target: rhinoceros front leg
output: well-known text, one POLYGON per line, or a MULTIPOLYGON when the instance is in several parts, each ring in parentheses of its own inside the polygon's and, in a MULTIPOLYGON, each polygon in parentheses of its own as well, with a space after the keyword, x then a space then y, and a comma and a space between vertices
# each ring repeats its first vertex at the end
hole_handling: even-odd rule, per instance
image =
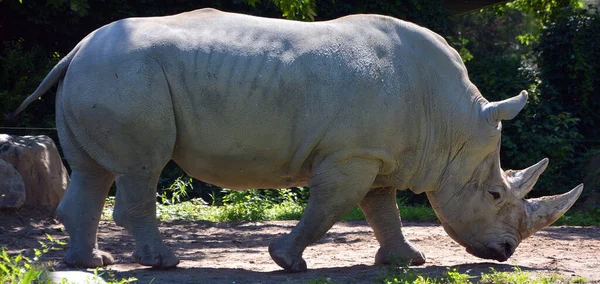
POLYGON ((140 264, 157 268, 170 268, 176 266, 179 262, 178 258, 164 244, 161 239, 156 218, 156 185, 158 180, 159 172, 155 174, 136 174, 118 175, 116 178, 117 192, 115 200, 115 208, 113 213, 114 219, 117 224, 126 228, 133 236, 135 240, 135 250, 132 255, 133 259, 140 264))
POLYGON ((57 216, 64 226, 70 237, 70 245, 63 261, 69 265, 88 268, 100 267, 115 263, 112 257, 109 253, 97 249, 97 231, 102 209, 111 184, 114 179, 111 173, 102 169, 91 171, 83 171, 74 169, 71 175, 71 180, 67 190, 57 209, 57 216))
POLYGON ((404 264, 419 265, 425 262, 425 256, 408 241, 402 233, 401 226, 402 226, 396 202, 396 190, 391 188, 385 188, 381 189, 372 189, 359 204, 360 208, 364 213, 367 221, 371 226, 374 231, 376 238, 380 244, 380 248, 377 253, 375 259, 375 264, 404 264))
POLYGON ((337 221, 363 198, 371 186, 380 168, 380 162, 361 158, 351 159, 337 159, 333 156, 327 159, 316 167, 310 180, 310 195, 308 203, 300 221, 292 231, 276 240, 269 247, 269 252, 273 260, 288 272, 301 272, 307 270, 307 266, 302 254, 306 247, 320 239, 337 221))

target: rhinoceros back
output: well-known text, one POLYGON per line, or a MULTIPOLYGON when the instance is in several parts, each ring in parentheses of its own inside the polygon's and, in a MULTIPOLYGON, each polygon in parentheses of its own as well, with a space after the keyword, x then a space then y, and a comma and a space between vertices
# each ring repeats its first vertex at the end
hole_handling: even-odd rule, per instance
MULTIPOLYGON (((151 69, 163 74, 152 74, 153 80, 165 80, 167 88, 162 91, 154 90, 144 99, 140 94, 125 100, 114 112, 130 111, 160 97, 165 113, 172 112, 176 126, 176 142, 172 158, 189 173, 198 173, 198 178, 218 184, 223 180, 235 180, 246 186, 285 186, 306 180, 311 160, 343 149, 355 151, 369 151, 373 149, 391 156, 395 144, 402 143, 396 135, 400 120, 409 121, 406 117, 415 110, 412 104, 420 104, 418 81, 422 71, 422 64, 415 64, 429 48, 436 52, 426 56, 446 58, 445 51, 439 49, 436 36, 427 30, 389 17, 367 15, 347 17, 332 21, 309 23, 262 18, 219 12, 210 8, 167 17, 126 19, 108 25, 94 32, 79 51, 81 73, 99 72, 116 82, 120 79, 117 66, 136 65, 129 72, 146 74, 151 69), (248 183, 261 175, 274 176, 256 184, 248 183)), ((117 89, 106 102, 128 95, 117 89)), ((404 134, 407 140, 418 135, 407 130, 404 134)))

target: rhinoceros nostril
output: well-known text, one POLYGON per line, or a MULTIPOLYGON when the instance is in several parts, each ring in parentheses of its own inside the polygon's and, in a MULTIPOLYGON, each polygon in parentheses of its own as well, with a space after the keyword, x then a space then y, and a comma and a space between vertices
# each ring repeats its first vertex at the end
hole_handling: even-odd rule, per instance
POLYGON ((490 249, 491 256, 490 258, 494 259, 501 262, 506 261, 510 256, 512 248, 506 242, 502 243, 497 242, 493 242, 488 245, 488 249, 490 249))
POLYGON ((511 243, 510 242, 506 242, 503 244, 504 250, 504 254, 506 258, 507 258, 511 257, 514 252, 514 249, 511 243))

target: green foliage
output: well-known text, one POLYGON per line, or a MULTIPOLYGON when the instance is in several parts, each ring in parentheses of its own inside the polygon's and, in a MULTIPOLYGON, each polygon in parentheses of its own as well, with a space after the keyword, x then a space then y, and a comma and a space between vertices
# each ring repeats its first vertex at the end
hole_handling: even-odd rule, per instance
POLYGON ((386 284, 406 284, 410 283, 421 284, 425 284, 458 283, 460 284, 473 283, 469 280, 474 277, 467 274, 460 273, 455 269, 449 270, 451 269, 446 270, 443 277, 432 277, 425 274, 417 271, 413 269, 405 268, 400 268, 400 273, 389 275, 382 277, 382 282, 386 284))
POLYGON ((508 123, 503 138, 503 160, 508 167, 518 169, 527 167, 545 157, 549 158, 551 162, 536 186, 537 190, 531 193, 537 196, 559 193, 573 186, 574 180, 582 180, 581 175, 576 171, 580 170, 577 166, 579 151, 575 146, 582 137, 577 131, 576 127, 579 120, 568 113, 545 113, 542 109, 534 110, 539 106, 532 102, 523 115, 517 119, 508 123))
MULTIPOLYGON (((299 220, 305 208, 309 192, 308 188, 297 188, 293 189, 265 190, 224 190, 225 194, 221 200, 214 199, 214 203, 210 206, 201 199, 193 199, 182 202, 167 202, 157 203, 157 217, 162 220, 186 220, 190 221, 203 220, 216 222, 231 221, 255 221, 278 220, 299 220)), ((403 221, 425 221, 432 222, 438 220, 431 207, 424 204, 416 205, 407 205, 405 199, 398 199, 397 203, 403 221)), ((365 220, 364 214, 357 205, 352 210, 342 217, 342 221, 365 220)), ((106 221, 112 219, 112 211, 114 207, 114 197, 108 197, 102 217, 106 221)))
POLYGON ((244 220, 251 221, 268 220, 278 216, 284 219, 296 219, 291 217, 299 217, 295 213, 301 213, 305 205, 301 198, 302 192, 307 189, 301 188, 295 193, 290 189, 268 190, 243 190, 245 191, 223 189, 227 193, 223 198, 223 218, 227 221, 240 221, 244 220))
POLYGON ((68 4, 70 9, 75 12, 81 17, 86 16, 90 6, 87 0, 47 0, 47 5, 51 5, 55 7, 56 8, 60 8, 63 4, 68 4))
POLYGON ((506 4, 507 7, 516 9, 526 13, 533 14, 535 15, 536 25, 542 25, 546 23, 554 21, 558 17, 566 10, 572 9, 580 6, 579 0, 515 0, 506 4))
MULTIPOLYGON (((316 14, 316 0, 274 0, 271 2, 280 9, 284 18, 292 20, 314 21, 316 14)), ((259 0, 244 0, 244 2, 251 6, 255 7, 255 5, 262 2, 259 0)))
POLYGON ((557 274, 533 276, 527 272, 523 272, 519 267, 514 267, 514 271, 510 272, 500 272, 490 267, 490 272, 484 272, 478 277, 472 275, 468 271, 465 273, 458 272, 456 268, 447 270, 442 277, 432 277, 428 275, 409 268, 400 268, 398 273, 387 275, 382 277, 382 282, 388 284, 406 284, 410 283, 421 284, 454 283, 462 284, 471 283, 494 284, 503 284, 507 283, 516 284, 539 284, 562 283, 586 283, 585 278, 581 277, 566 278, 557 274))
POLYGON ((32 259, 26 257, 21 254, 11 256, 7 253, 5 248, 0 248, 0 283, 21 283, 25 284, 40 283, 50 283, 48 276, 47 264, 40 262, 40 257, 52 250, 63 250, 66 243, 62 241, 53 239, 49 234, 45 234, 49 242, 39 242, 41 248, 34 248, 34 258, 32 259))
POLYGON ((229 207, 224 217, 227 221, 237 221, 244 220, 253 221, 264 220, 264 210, 268 206, 272 204, 268 198, 265 198, 261 195, 259 190, 253 189, 254 190, 240 191, 230 190, 224 189, 224 191, 228 192, 223 198, 223 203, 229 207))
MULTIPOLYGON (((587 14, 585 10, 577 11, 567 10, 556 16, 555 21, 549 24, 540 35, 539 42, 535 49, 537 53, 537 63, 539 70, 539 104, 543 107, 539 112, 552 113, 559 115, 563 114, 567 118, 562 120, 570 125, 558 125, 559 129, 565 129, 569 127, 571 132, 577 132, 567 137, 560 137, 564 141, 556 150, 566 152, 563 170, 551 173, 561 176, 583 181, 584 165, 589 157, 600 150, 600 95, 600 39, 598 33, 600 29, 600 15, 587 14)), ((594 192, 599 193, 600 187, 587 187, 584 191, 584 197, 590 196, 594 192)), ((600 205, 600 200, 595 200, 596 205, 600 205)))
POLYGON ((540 98, 552 109, 571 113, 580 118, 579 132, 588 139, 595 140, 596 145, 600 140, 600 112, 600 72, 600 38, 599 34, 600 28, 600 15, 591 15, 584 11, 566 12, 557 17, 556 21, 550 24, 541 34, 539 44, 536 48, 540 70, 539 76, 541 81, 540 89, 544 96, 540 98))
POLYGON ((566 225, 569 226, 600 226, 600 206, 595 208, 590 208, 585 211, 570 211, 566 214, 562 216, 556 221, 551 225, 556 226, 566 225))
MULTIPOLYGON (((134 277, 123 278, 119 279, 114 272, 115 271, 108 270, 104 268, 98 268, 94 269, 94 274, 96 278, 100 278, 104 279, 107 283, 108 284, 129 284, 137 281, 138 279, 134 277)), ((88 284, 92 284, 94 283, 90 283, 88 284)))
POLYGON ((424 1, 416 0, 400 0, 396 1, 376 0, 330 0, 318 2, 316 20, 328 20, 351 14, 366 13, 372 13, 386 15, 413 22, 428 28, 442 35, 449 35, 454 34, 454 23, 451 18, 452 14, 443 8, 441 0, 424 1))
POLYGON ((482 273, 480 283, 485 284, 499 284, 510 283, 521 284, 519 283, 528 284, 539 284, 562 283, 584 283, 585 281, 585 279, 581 277, 577 277, 572 279, 566 278, 557 274, 545 275, 535 277, 531 275, 527 272, 523 272, 519 267, 515 267, 513 272, 499 272, 494 269, 490 267, 491 273, 482 273), (584 282, 574 282, 576 281, 584 281, 584 282))
POLYGON ((283 13, 283 17, 288 19, 297 20, 314 21, 316 14, 316 5, 315 0, 273 0, 276 6, 281 9, 283 13))
MULTIPOLYGON (((307 193, 308 189, 300 188, 302 189, 258 190, 247 190, 243 191, 233 190, 226 190, 221 205, 215 205, 209 206, 201 199, 196 199, 174 204, 157 204, 157 215, 160 220, 206 220, 215 222, 232 221, 253 221, 276 220, 299 220, 304 209, 306 197, 301 197, 307 193)), ((103 219, 110 219, 114 202, 110 198, 108 204, 103 212, 103 219)))
MULTIPOLYGON (((305 208, 305 204, 289 201, 273 204, 267 204, 261 207, 254 205, 246 205, 239 203, 215 206, 208 205, 201 199, 194 199, 171 205, 157 203, 157 217, 161 220, 179 220, 192 221, 205 220, 214 222, 237 221, 257 221, 280 220, 299 220, 305 208)), ((596 209, 592 209, 588 212, 576 211, 571 210, 562 217, 556 221, 553 225, 583 226, 600 226, 600 212, 596 209)), ((420 221, 435 222, 437 218, 431 207, 424 205, 405 205, 400 208, 400 215, 403 221, 420 221)), ((350 212, 343 216, 341 220, 346 221, 365 220, 363 212, 358 207, 354 207, 350 212)), ((111 220, 114 206, 114 197, 110 197, 102 213, 102 220, 111 220)))
MULTIPOLYGON (((18 41, 6 41, 2 43, 4 45, 0 52, 0 102, 0 114, 6 114, 12 112, 39 84, 46 75, 39 70, 48 70, 58 62, 59 54, 45 51, 39 47, 35 47, 28 50, 24 48, 24 42, 20 40, 18 41)), ((54 104, 55 100, 52 93, 42 99, 40 103, 33 104, 28 112, 21 115, 15 126, 31 125, 36 121, 38 126, 45 127, 54 127, 54 104)), ((0 125, 3 125, 3 115, 0 115, 0 125)))
POLYGON ((46 271, 34 265, 32 261, 20 254, 15 256, 9 256, 4 248, 0 248, 0 283, 22 283, 26 284, 33 283, 49 283, 49 281, 43 281, 46 277, 46 271))
MULTIPOLYGON (((63 250, 66 242, 55 239, 50 235, 46 233, 47 242, 39 242, 41 248, 34 248, 35 257, 32 259, 26 257, 21 254, 13 255, 9 255, 4 247, 0 248, 0 283, 11 284, 11 283, 20 284, 46 284, 55 283, 50 281, 49 274, 51 269, 50 264, 39 261, 42 256, 52 250, 63 250)), ((114 274, 109 271, 103 270, 95 269, 93 274, 97 277, 102 277, 106 278, 108 284, 123 284, 132 283, 138 279, 132 277, 121 279, 117 279, 114 274)), ((63 279, 61 283, 70 283, 63 279)))
POLYGON ((193 189, 192 182, 192 178, 188 177, 184 179, 183 176, 177 178, 168 188, 164 188, 156 194, 158 198, 162 204, 172 205, 177 203, 182 202, 182 198, 186 198, 189 190, 193 189))
MULTIPOLYGON (((498 5, 481 10, 481 12, 465 14, 458 17, 457 29, 458 39, 451 38, 454 47, 459 49, 463 48, 469 51, 472 55, 475 62, 491 60, 506 57, 519 59, 531 49, 526 46, 521 46, 515 40, 517 37, 539 31, 539 27, 531 24, 532 17, 527 15, 516 9, 510 8, 506 5, 498 5)), ((468 68, 470 76, 473 72, 468 68)), ((463 58, 465 62, 470 61, 463 58)))
POLYGON ((181 195, 179 201, 183 201, 198 198, 204 199, 209 203, 221 204, 222 194, 223 196, 222 188, 193 179, 189 176, 179 167, 175 163, 171 161, 165 167, 161 173, 158 183, 158 188, 159 196, 166 192, 166 197, 171 196, 170 189, 177 179, 185 182, 185 196, 181 195))

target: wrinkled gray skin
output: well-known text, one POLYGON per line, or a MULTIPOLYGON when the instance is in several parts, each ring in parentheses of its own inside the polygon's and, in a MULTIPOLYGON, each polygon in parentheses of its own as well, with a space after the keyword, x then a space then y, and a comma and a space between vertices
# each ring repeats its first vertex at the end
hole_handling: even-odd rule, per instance
POLYGON ((118 190, 113 219, 132 233, 137 243, 133 256, 142 265, 164 268, 176 266, 179 261, 160 239, 155 216, 155 189, 161 170, 171 158, 194 178, 228 188, 277 188, 310 185, 311 195, 301 220, 291 232, 274 241, 268 249, 275 263, 292 272, 307 270, 301 252, 323 236, 327 230, 357 203, 364 212, 381 246, 375 258, 375 263, 408 262, 421 265, 426 259, 403 235, 395 199, 396 190, 409 189, 416 193, 425 192, 449 235, 475 256, 505 261, 523 239, 552 222, 571 206, 582 190, 582 185, 564 195, 527 201, 523 199, 547 164, 547 159, 524 171, 502 171, 499 162, 501 120, 514 118, 526 102, 527 92, 506 101, 489 103, 469 80, 461 59, 442 37, 422 27, 388 17, 373 15, 354 15, 327 22, 310 23, 260 18, 205 9, 166 17, 124 19, 104 26, 88 35, 50 73, 35 92, 18 108, 17 113, 59 81, 56 114, 60 141, 73 172, 71 184, 57 211, 72 240, 64 261, 73 266, 94 267, 114 263, 111 255, 96 248, 97 223, 110 186, 115 180, 118 190))

